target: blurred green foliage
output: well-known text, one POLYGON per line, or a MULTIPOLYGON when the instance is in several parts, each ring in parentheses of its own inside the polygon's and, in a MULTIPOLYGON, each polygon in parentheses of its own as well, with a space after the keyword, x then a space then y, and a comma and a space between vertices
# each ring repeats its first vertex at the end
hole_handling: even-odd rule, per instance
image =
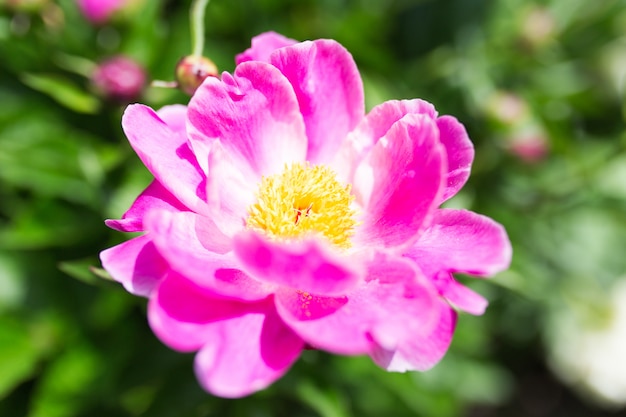
MULTIPOLYGON (((626 66, 626 2, 622 0, 389 0, 290 0, 234 1, 213 0, 206 14, 206 52, 222 70, 233 71, 235 54, 247 48, 252 36, 271 29, 296 39, 334 38, 350 49, 363 75, 368 108, 387 99, 420 97, 434 103, 442 114, 453 114, 465 124, 476 145, 476 161, 470 182, 450 205, 470 208, 505 224, 514 246, 513 268, 487 283, 463 279, 492 302, 484 317, 461 316, 452 348, 441 364, 428 373, 386 374, 367 358, 336 357, 308 350, 284 378, 267 390, 238 401, 215 398, 200 390, 193 374, 192 356, 169 351, 151 333, 145 320, 145 301, 128 295, 119 285, 97 277, 89 268, 99 266, 97 252, 126 238, 104 227, 103 218, 118 218, 151 179, 124 139, 119 122, 124 107, 99 98, 86 80, 90 63, 121 52, 146 66, 150 79, 171 80, 177 60, 190 52, 188 17, 189 1, 144 1, 101 27, 88 24, 72 0, 38 1, 28 10, 19 9, 15 0, 1 0, 0 5, 0 343, 0 415, 38 417, 89 416, 310 416, 333 417, 364 416, 602 416, 621 404, 604 400, 578 379, 565 386, 554 375, 555 336, 561 314, 580 317, 586 328, 600 328, 612 315, 606 300, 616 282, 626 279, 626 138, 624 130, 626 66)), ((176 90, 147 88, 141 101, 155 107, 188 100, 176 90)))

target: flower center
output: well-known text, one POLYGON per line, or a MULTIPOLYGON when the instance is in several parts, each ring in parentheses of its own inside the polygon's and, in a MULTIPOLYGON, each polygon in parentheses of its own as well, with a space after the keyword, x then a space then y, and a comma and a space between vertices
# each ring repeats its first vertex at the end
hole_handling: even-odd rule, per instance
POLYGON ((311 233, 317 233, 322 235, 335 245, 342 248, 348 248, 352 245, 350 241, 355 224, 355 211, 350 207, 354 198, 350 193, 350 185, 345 186, 338 182, 335 173, 326 166, 295 163, 290 166, 286 166, 282 173, 262 178, 257 197, 257 202, 250 207, 247 222, 249 228, 260 230, 272 238, 281 239, 296 239, 311 233))

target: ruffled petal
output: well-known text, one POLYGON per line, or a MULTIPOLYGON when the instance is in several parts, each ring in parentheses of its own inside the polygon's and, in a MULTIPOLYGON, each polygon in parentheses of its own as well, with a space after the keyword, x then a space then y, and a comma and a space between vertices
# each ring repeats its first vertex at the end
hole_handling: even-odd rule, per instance
POLYGON ((258 308, 254 305, 217 297, 212 293, 177 274, 169 274, 160 284, 150 300, 148 307, 148 317, 151 328, 160 340, 171 348, 181 351, 194 351, 211 342, 211 327, 215 326, 215 322, 242 316, 258 308))
POLYGON ((442 195, 446 169, 445 150, 439 142, 438 131, 434 122, 430 117, 419 114, 409 114, 394 124, 384 137, 379 140, 366 158, 358 167, 356 171, 353 190, 364 207, 362 222, 355 235, 355 241, 363 244, 390 247, 404 244, 415 236, 438 204, 442 195))
POLYGON ((243 62, 236 68, 234 76, 224 73, 221 80, 210 77, 200 86, 192 98, 188 108, 188 124, 187 128, 192 147, 205 149, 216 140, 220 140, 224 149, 229 152, 239 170, 255 184, 262 175, 270 175, 281 171, 287 163, 303 161, 306 155, 307 142, 303 121, 293 89, 286 78, 272 65, 257 61, 243 62))
POLYGON ((435 210, 432 222, 428 228, 424 230, 419 239, 408 251, 406 255, 415 260, 423 271, 432 275, 441 271, 458 272, 481 276, 490 276, 507 268, 510 264, 512 253, 511 245, 506 232, 502 226, 489 218, 466 210, 446 209, 435 210))
POLYGON ((362 354, 371 352, 376 344, 382 344, 388 347, 397 347, 409 334, 417 335, 428 332, 437 323, 439 310, 433 308, 437 300, 437 292, 419 273, 411 262, 386 255, 379 255, 368 263, 368 279, 355 290, 342 297, 322 297, 306 293, 282 290, 276 293, 277 310, 285 322, 311 346, 341 354, 362 354))
POLYGON ((232 319, 215 322, 207 332, 210 341, 197 353, 195 364, 196 374, 202 386, 208 391, 216 395, 233 398, 245 396, 268 386, 283 375, 298 357, 304 346, 304 342, 287 327, 283 324, 269 302, 265 312, 256 312, 232 319))
POLYGON ((236 64, 238 65, 247 61, 257 61, 270 62, 270 55, 277 49, 297 43, 297 41, 286 37, 275 32, 269 31, 253 37, 251 43, 251 48, 250 48, 236 56, 236 64))
POLYGON ((105 220, 105 224, 112 229, 124 232, 138 232, 144 230, 143 223, 143 218, 146 214, 148 210, 155 209, 170 211, 188 211, 190 210, 177 200, 175 196, 171 193, 156 180, 154 180, 137 198, 130 207, 124 214, 121 219, 109 219, 105 220))
POLYGON ((340 256, 334 253, 322 243, 313 238, 295 242, 277 242, 269 240, 252 231, 244 231, 234 237, 234 251, 242 264, 242 268, 252 276, 261 281, 265 282, 269 285, 284 286, 292 289, 320 295, 330 295, 343 294, 358 283, 362 275, 356 266, 349 264, 355 262, 352 258, 340 256))
MULTIPOLYGON (((201 212, 206 209, 205 201, 206 179, 194 155, 186 142, 185 135, 181 134, 178 118, 174 125, 175 131, 167 124, 149 107, 138 104, 134 104, 127 107, 122 119, 122 125, 131 145, 144 164, 159 182, 183 204, 196 212, 201 212)), ((179 113, 171 108, 166 114, 169 118, 173 118, 171 113, 179 113)))
POLYGON ((328 162, 334 156, 349 132, 353 130, 364 116, 364 101, 362 81, 354 60, 348 51, 334 40, 317 40, 299 43, 295 45, 277 50, 271 56, 270 62, 278 68, 291 83, 298 99, 299 107, 304 119, 308 141, 307 159, 313 163, 328 162))
POLYGON ((168 262, 171 268, 200 286, 226 297, 242 300, 258 300, 266 297, 270 292, 271 288, 249 277, 240 270, 240 263, 231 251, 231 241, 215 225, 210 219, 188 212, 175 213, 164 211, 151 211, 145 220, 146 229, 149 231, 158 250, 168 262))
POLYGON ((164 277, 168 271, 168 266, 166 262, 157 251, 149 236, 142 235, 110 248, 100 253, 100 258, 103 266, 116 281, 122 283, 126 290, 135 295, 147 297, 164 277))
POLYGON ((420 371, 425 371, 431 368, 440 361, 447 351, 452 340, 457 316, 456 312, 448 306, 443 301, 439 301, 439 308, 440 311, 438 324, 431 332, 424 334, 409 337, 395 349, 387 349, 383 347, 378 347, 369 354, 377 365, 389 371, 402 372, 415 370, 420 371))
POLYGON ((474 148, 463 125, 457 121, 457 119, 451 116, 442 116, 436 120, 439 130, 441 143, 445 146, 446 150, 448 164, 447 183, 442 202, 455 195, 463 186, 469 177, 474 156, 474 148))

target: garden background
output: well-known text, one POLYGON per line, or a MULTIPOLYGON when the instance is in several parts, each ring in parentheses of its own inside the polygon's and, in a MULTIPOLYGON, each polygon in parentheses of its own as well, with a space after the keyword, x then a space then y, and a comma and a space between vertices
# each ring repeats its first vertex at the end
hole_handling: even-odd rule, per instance
MULTIPOLYGON (((464 123, 476 147, 476 159, 468 185, 448 204, 486 214, 506 226, 515 252, 511 269, 487 281, 461 279, 491 301, 484 316, 461 315, 451 350, 437 367, 426 373, 388 374, 363 357, 341 357, 307 350, 287 375, 268 389, 241 400, 223 400, 203 392, 193 376, 193 355, 170 351, 152 335, 145 318, 145 300, 128 295, 120 285, 98 277, 89 267, 99 267, 98 252, 126 238, 104 226, 104 218, 118 218, 150 180, 149 174, 131 150, 119 125, 124 106, 101 97, 87 79, 90 64, 120 53, 145 66, 149 79, 171 80, 178 59, 190 53, 189 1, 135 0, 104 24, 90 24, 72 0, 0 0, 0 357, 0 417, 114 416, 185 417, 222 416, 346 417, 350 416, 501 417, 515 416, 585 417, 622 415, 626 397, 626 155, 624 83, 626 70, 626 2, 622 0, 389 0, 213 0, 206 11, 206 53, 221 70, 233 71, 235 54, 249 47, 251 36, 271 29, 295 39, 335 38, 353 54, 364 80, 367 107, 392 98, 422 98, 464 123)), ((189 98, 178 90, 146 87, 139 101, 156 108, 171 103, 185 103, 189 98)))

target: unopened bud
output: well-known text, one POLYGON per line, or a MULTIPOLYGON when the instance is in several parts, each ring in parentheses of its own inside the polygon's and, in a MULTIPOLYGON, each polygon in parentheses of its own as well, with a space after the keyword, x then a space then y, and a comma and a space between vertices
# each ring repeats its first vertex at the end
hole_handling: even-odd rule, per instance
POLYGON ((184 92, 192 96, 196 90, 208 76, 218 77, 218 70, 215 64, 207 57, 190 55, 181 59, 177 65, 175 74, 178 87, 184 92))
POLYGON ((129 102, 138 98, 143 90, 146 80, 146 75, 144 69, 132 59, 121 56, 116 56, 100 63, 92 75, 91 81, 97 91, 106 98, 114 101, 123 102, 129 102))

